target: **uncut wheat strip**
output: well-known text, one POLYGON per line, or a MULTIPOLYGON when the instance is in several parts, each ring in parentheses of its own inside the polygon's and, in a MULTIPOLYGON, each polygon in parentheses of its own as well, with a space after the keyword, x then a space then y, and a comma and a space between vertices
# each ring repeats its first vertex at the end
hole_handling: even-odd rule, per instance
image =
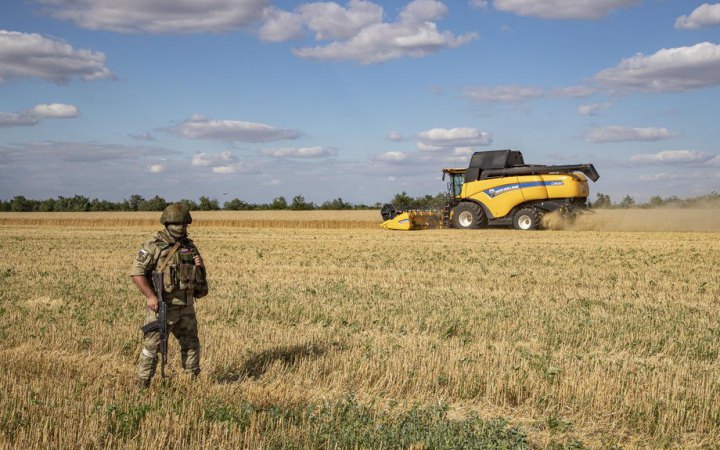
MULTIPOLYGON (((378 223, 365 221, 327 220, 240 220, 220 220, 206 219, 193 222, 194 227, 258 228, 320 229, 372 229, 377 227, 378 223)), ((112 219, 87 218, 89 219, 76 218, 0 218, 0 226, 84 227, 112 227, 116 226, 127 227, 159 227, 157 220, 136 218, 112 219)))

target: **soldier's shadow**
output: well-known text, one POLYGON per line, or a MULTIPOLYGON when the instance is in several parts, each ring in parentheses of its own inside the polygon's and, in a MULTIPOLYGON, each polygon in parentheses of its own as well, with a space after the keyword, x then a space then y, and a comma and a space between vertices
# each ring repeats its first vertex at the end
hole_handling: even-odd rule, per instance
POLYGON ((304 359, 316 358, 324 354, 328 351, 328 345, 306 344, 290 346, 283 346, 266 350, 252 355, 239 367, 230 367, 215 373, 213 377, 216 382, 225 384, 237 382, 245 378, 256 379, 261 378, 270 368, 274 363, 279 362, 288 367, 294 366, 300 361, 304 359))

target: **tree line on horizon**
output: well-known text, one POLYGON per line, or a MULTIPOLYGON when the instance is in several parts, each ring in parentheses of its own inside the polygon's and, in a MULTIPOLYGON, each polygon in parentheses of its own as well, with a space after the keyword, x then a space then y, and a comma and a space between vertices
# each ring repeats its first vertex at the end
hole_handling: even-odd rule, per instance
MULTIPOLYGON (((43 200, 28 199, 23 196, 16 196, 9 200, 0 200, 0 212, 70 212, 113 211, 161 211, 173 203, 183 203, 192 211, 232 210, 237 211, 266 210, 357 210, 380 209, 383 202, 377 202, 371 205, 346 202, 341 197, 318 204, 308 201, 301 195, 296 195, 288 202, 284 196, 275 197, 270 203, 250 203, 237 198, 225 202, 221 205, 217 199, 201 196, 198 200, 182 199, 176 202, 168 201, 157 195, 149 199, 135 193, 127 199, 115 202, 78 195, 71 197, 60 196, 43 200)), ((626 195, 621 201, 614 203, 609 195, 598 192, 595 201, 591 202, 592 208, 636 208, 675 207, 685 208, 710 204, 720 206, 720 193, 714 191, 706 195, 682 199, 676 196, 665 197, 653 196, 645 203, 637 202, 631 195, 626 195)), ((413 197, 404 192, 395 194, 390 202, 399 210, 417 210, 442 208, 447 201, 447 193, 442 192, 435 195, 428 195, 413 197)))

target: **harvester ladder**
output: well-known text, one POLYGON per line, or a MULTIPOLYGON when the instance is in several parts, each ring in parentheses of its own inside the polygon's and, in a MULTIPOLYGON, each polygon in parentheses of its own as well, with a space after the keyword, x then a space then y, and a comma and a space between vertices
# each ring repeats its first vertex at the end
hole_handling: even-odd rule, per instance
POLYGON ((442 215, 442 219, 441 228, 450 228, 450 217, 451 205, 449 202, 444 205, 442 215))

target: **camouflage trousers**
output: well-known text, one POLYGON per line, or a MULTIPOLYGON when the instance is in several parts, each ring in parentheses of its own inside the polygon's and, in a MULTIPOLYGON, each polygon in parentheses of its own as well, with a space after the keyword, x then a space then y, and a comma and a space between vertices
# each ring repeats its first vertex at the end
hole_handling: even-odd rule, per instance
MULTIPOLYGON (((167 305, 167 312, 168 330, 179 341, 182 369, 190 375, 197 375, 200 371, 200 344, 198 336, 198 326, 194 306, 185 306, 167 305)), ((138 377, 142 380, 150 380, 154 376, 158 361, 158 354, 160 343, 160 335, 159 330, 145 334, 142 351, 139 358, 138 369, 138 377)), ((143 324, 151 323, 157 319, 156 312, 148 310, 143 324)))

